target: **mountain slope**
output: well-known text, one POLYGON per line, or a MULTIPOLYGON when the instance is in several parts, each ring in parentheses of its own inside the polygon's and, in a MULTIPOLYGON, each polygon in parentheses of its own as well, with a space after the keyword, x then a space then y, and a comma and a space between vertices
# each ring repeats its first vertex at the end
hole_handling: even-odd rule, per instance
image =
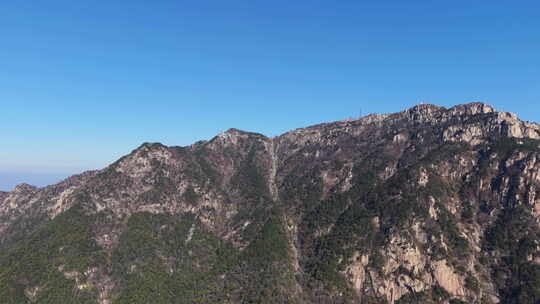
POLYGON ((10 303, 244 303, 535 303, 540 301, 539 203, 540 197, 540 125, 529 123, 479 102, 447 108, 421 104, 403 112, 328 123, 295 130, 273 138, 233 129, 185 148, 146 143, 103 170, 88 172, 43 189, 21 184, 11 193, 0 193, 0 297, 10 303))

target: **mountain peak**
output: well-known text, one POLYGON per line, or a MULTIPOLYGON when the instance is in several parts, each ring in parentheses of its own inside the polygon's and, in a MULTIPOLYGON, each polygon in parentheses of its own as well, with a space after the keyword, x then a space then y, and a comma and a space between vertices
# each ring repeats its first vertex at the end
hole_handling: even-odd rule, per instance
POLYGON ((231 144, 235 145, 239 143, 243 139, 253 138, 260 140, 265 140, 269 138, 264 135, 259 133, 244 131, 239 129, 233 128, 229 128, 229 129, 216 135, 213 139, 211 139, 209 143, 220 143, 226 145, 231 144))
POLYGON ((472 102, 465 104, 457 105, 449 109, 453 114, 464 115, 469 115, 484 114, 498 112, 494 107, 490 105, 483 102, 472 102))
POLYGON ((486 103, 477 101, 458 105, 448 108, 432 104, 427 104, 423 103, 415 105, 407 110, 405 112, 418 113, 428 113, 444 111, 450 111, 454 114, 461 114, 474 115, 476 114, 498 112, 494 107, 486 103))
POLYGON ((442 110, 446 109, 444 107, 433 104, 425 103, 419 103, 421 104, 417 104, 410 108, 409 111, 414 111, 429 110, 433 111, 434 110, 442 110))
POLYGON ((14 188, 13 192, 18 192, 16 193, 25 192, 29 192, 36 191, 38 188, 36 186, 25 183, 21 183, 14 188))
POLYGON ((246 131, 235 128, 229 128, 229 129, 222 133, 234 135, 246 136, 267 137, 264 135, 259 133, 246 131))
POLYGON ((409 115, 410 119, 420 121, 430 120, 431 119, 436 115, 447 109, 443 107, 438 106, 433 104, 418 104, 405 111, 409 115))
POLYGON ((439 114, 443 112, 447 112, 451 115, 471 115, 484 114, 498 112, 495 108, 490 105, 483 102, 472 102, 470 103, 462 104, 449 108, 432 104, 418 104, 405 111, 411 114, 412 119, 428 119, 434 115, 439 114))
POLYGON ((157 142, 145 142, 139 146, 136 150, 141 149, 153 150, 158 149, 167 148, 167 146, 166 146, 161 143, 157 142))

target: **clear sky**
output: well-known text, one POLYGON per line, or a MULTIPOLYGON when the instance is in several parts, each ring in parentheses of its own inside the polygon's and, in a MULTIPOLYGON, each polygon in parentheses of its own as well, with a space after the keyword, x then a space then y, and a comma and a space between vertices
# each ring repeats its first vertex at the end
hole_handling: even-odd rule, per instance
POLYGON ((370 113, 396 112, 422 101, 447 106, 474 101, 484 101, 502 110, 514 112, 525 120, 540 121, 540 1, 337 1, 319 0, 169 1, 165 0, 95 1, 2 1, 0 5, 0 189, 9 189, 22 181, 42 186, 86 169, 101 168, 145 142, 158 141, 168 145, 186 145, 232 127, 273 136, 294 128, 329 121, 370 113))

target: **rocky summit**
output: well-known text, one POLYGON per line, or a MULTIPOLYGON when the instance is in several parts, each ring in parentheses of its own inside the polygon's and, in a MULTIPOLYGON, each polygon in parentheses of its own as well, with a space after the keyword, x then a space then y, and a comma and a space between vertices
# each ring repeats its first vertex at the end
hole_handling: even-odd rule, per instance
POLYGON ((302 128, 274 137, 232 129, 186 147, 170 147, 157 143, 146 143, 104 169, 73 176, 56 185, 40 188, 24 184, 7 193, 0 192, 0 303, 420 303, 540 303, 540 125, 519 120, 516 116, 480 102, 447 108, 423 104, 398 113, 362 117, 302 128))

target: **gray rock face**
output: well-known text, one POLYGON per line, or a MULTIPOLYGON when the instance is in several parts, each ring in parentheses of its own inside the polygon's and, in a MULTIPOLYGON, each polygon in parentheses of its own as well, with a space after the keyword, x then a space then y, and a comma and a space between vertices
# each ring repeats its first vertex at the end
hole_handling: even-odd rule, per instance
MULTIPOLYGON (((99 249, 112 257, 128 229, 127 220, 136 214, 194 215, 205 230, 242 252, 257 242, 267 219, 277 213, 286 232, 287 248, 286 267, 292 276, 276 293, 296 303, 418 303, 443 303, 460 300, 470 303, 534 303, 540 300, 540 291, 526 287, 540 280, 535 274, 523 278, 522 267, 536 269, 540 256, 539 246, 540 182, 540 125, 519 120, 515 115, 499 111, 484 103, 472 103, 448 108, 422 104, 395 114, 373 115, 297 129, 272 138, 259 134, 232 129, 187 147, 169 147, 156 143, 145 143, 107 168, 71 177, 58 184, 43 188, 21 184, 9 193, 0 192, 0 248, 9 251, 32 234, 76 206, 83 206, 86 214, 107 214, 107 224, 92 226, 92 235, 99 249), (508 257, 516 256, 513 246, 523 246, 526 255, 509 262, 508 257), (514 229, 516 213, 527 226, 514 229)), ((99 288, 98 303, 112 303, 127 291, 111 271, 113 261, 86 268, 92 275, 83 276, 83 271, 62 273, 80 289, 99 288)), ((247 299, 240 287, 228 301, 241 302, 247 299)), ((38 297, 42 286, 25 286, 34 299, 38 297)), ((192 242, 195 226, 191 226, 185 242, 192 242)), ((235 275, 225 272, 218 277, 226 281, 235 275)), ((173 257, 163 257, 164 265, 171 265, 173 257)))

